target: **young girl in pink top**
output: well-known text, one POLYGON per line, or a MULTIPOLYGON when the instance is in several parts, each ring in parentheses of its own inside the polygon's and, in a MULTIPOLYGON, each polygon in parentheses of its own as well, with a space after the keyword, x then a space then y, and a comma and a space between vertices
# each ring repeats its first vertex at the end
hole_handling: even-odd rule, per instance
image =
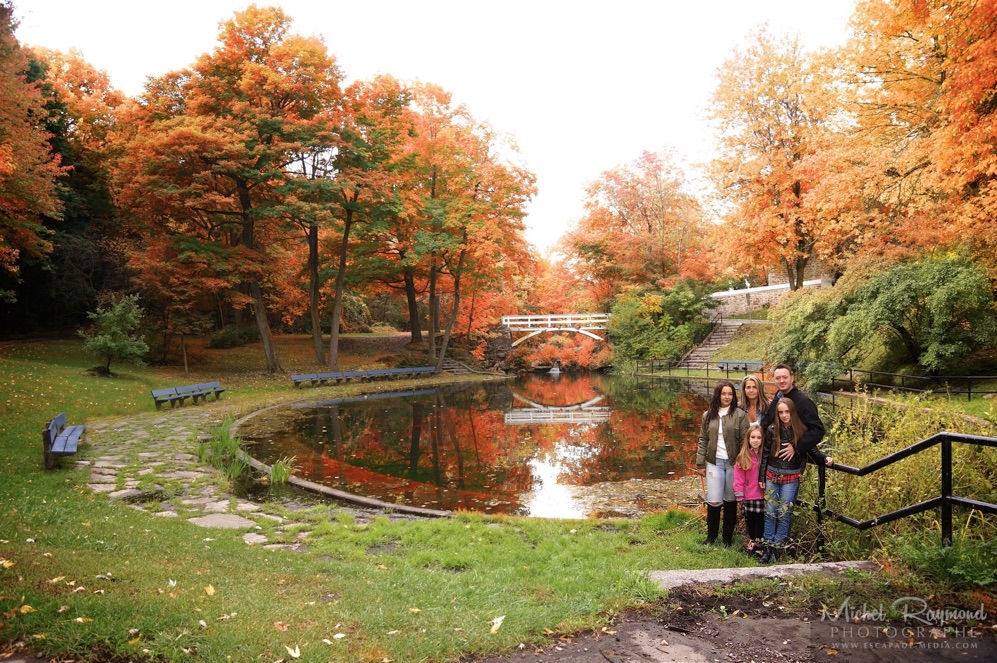
POLYGON ((740 503, 749 538, 745 551, 750 554, 755 552, 757 542, 762 540, 764 532, 764 512, 765 508, 764 491, 764 479, 759 477, 759 473, 764 437, 761 426, 756 423, 751 423, 743 443, 734 463, 734 471, 733 486, 736 500, 740 503))

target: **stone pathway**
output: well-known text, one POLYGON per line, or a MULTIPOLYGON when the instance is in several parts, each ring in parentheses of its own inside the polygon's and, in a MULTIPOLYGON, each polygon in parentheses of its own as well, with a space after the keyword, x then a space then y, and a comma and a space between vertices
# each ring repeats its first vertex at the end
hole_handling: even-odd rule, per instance
MULTIPOLYGON (((236 497, 226 491, 227 482, 215 468, 202 464, 198 457, 198 445, 210 438, 210 431, 229 417, 238 417, 240 406, 222 401, 150 413, 132 415, 126 418, 88 424, 77 466, 89 469, 88 487, 95 493, 105 493, 108 498, 125 501, 133 508, 151 513, 158 517, 183 518, 195 526, 246 530, 242 538, 249 545, 261 545, 266 548, 303 551, 313 522, 307 518, 295 519, 292 512, 306 509, 304 505, 284 504, 283 513, 291 512, 292 516, 268 514, 264 504, 236 497)), ((359 524, 364 524, 383 512, 329 503, 328 507, 334 514, 347 513, 359 524)), ((392 518, 409 518, 400 514, 388 514, 392 518)))

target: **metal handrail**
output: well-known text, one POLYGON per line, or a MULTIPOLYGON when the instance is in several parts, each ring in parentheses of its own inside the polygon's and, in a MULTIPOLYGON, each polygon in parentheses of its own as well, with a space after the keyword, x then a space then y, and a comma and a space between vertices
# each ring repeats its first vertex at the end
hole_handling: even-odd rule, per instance
POLYGON ((952 443, 997 447, 997 438, 956 433, 945 431, 932 436, 860 468, 838 463, 829 468, 821 464, 816 464, 818 469, 818 496, 816 504, 797 499, 797 503, 814 509, 818 523, 818 545, 822 550, 825 542, 821 526, 825 516, 860 530, 864 530, 925 511, 941 507, 942 545, 949 546, 952 542, 952 506, 957 505, 997 515, 997 504, 952 495, 952 443), (941 483, 939 496, 895 511, 862 521, 838 513, 826 508, 825 496, 827 469, 858 476, 865 476, 937 445, 941 445, 941 483))
MULTIPOLYGON (((900 386, 868 381, 860 383, 866 386, 880 389, 918 393, 946 393, 950 395, 967 395, 967 400, 971 401, 974 395, 981 397, 985 395, 997 394, 997 390, 973 389, 972 385, 974 381, 997 381, 997 376, 915 376, 877 371, 868 371, 863 369, 841 368, 841 377, 833 379, 832 387, 839 383, 845 383, 850 390, 855 390, 859 383, 854 379, 856 374, 861 374, 896 377, 900 378, 900 386), (906 386, 906 380, 918 380, 946 383, 946 391, 942 391, 906 386), (948 387, 949 381, 966 381, 967 386, 966 390, 954 390, 948 387), (847 374, 847 378, 842 377, 847 374)), ((712 370, 729 378, 731 372, 729 368, 736 365, 755 366, 758 362, 735 360, 704 362, 699 366, 695 365, 677 366, 678 362, 663 360, 637 360, 636 365, 637 373, 643 368, 651 368, 652 376, 658 369, 673 376, 673 369, 685 369, 685 375, 692 378, 691 371, 696 370, 706 371, 708 378, 712 370), (728 364, 720 368, 719 364, 728 364)), ((768 367, 762 365, 760 370, 751 372, 768 373, 768 367)), ((736 374, 741 374, 741 371, 732 371, 736 374)))

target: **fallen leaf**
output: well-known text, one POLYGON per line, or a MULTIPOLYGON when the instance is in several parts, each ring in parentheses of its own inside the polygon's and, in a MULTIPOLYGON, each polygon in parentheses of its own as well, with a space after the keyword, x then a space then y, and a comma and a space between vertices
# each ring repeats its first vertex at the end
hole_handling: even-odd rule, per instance
POLYGON ((70 606, 66 605, 63 605, 58 608, 57 613, 62 613, 67 611, 70 610, 70 606))
POLYGON ((209 596, 211 596, 215 594, 215 590, 212 585, 209 584, 209 585, 204 588, 205 593, 209 596))
POLYGON ((273 623, 273 624, 275 628, 276 629, 280 631, 287 631, 289 627, 288 624, 285 623, 281 621, 278 621, 273 623))
POLYGON ((168 586, 171 587, 175 587, 176 585, 176 581, 172 579, 169 579, 168 582, 168 586))
POLYGON ((8 569, 12 567, 17 563, 12 560, 6 559, 0 559, 0 566, 1 566, 8 569))
POLYGON ((603 627, 601 630, 605 633, 610 635, 614 635, 618 632, 617 631, 608 629, 607 627, 603 627))
POLYGON ((93 619, 91 618, 83 617, 79 617, 74 620, 74 621, 78 623, 88 623, 93 621, 93 619))
POLYGON ((296 659, 300 657, 300 652, 299 648, 296 644, 293 649, 290 647, 285 646, 286 650, 291 657, 296 659))
POLYGON ((33 634, 32 638, 39 640, 43 640, 47 638, 47 634, 33 634))
POLYGON ((105 590, 103 589, 98 589, 93 592, 93 594, 97 595, 101 595, 105 594, 105 590))
POLYGON ((506 616, 504 615, 494 618, 491 622, 492 626, 490 632, 495 634, 499 630, 506 616))
POLYGON ((51 584, 55 584, 65 579, 65 576, 59 576, 47 581, 51 584))
POLYGON ((328 645, 332 645, 333 644, 331 640, 327 639, 323 639, 322 642, 328 645))
POLYGON ((393 630, 386 633, 388 635, 395 635, 399 633, 401 631, 395 630, 393 630))
POLYGON ((409 612, 414 614, 422 612, 421 611, 421 609, 412 607, 410 607, 409 610, 409 612))
POLYGON ((207 629, 207 623, 203 620, 199 620, 198 625, 203 629, 207 629))
POLYGON ((836 649, 831 648, 833 649, 828 649, 826 650, 826 654, 830 656, 837 655, 840 651, 836 649))
POLYGON ((35 609, 31 606, 26 604, 20 606, 19 610, 22 614, 26 614, 30 613, 35 612, 35 609))
POLYGON ((334 639, 338 640, 339 639, 345 638, 347 636, 343 633, 338 633, 334 635, 333 638, 334 639))
POLYGON ((140 642, 141 640, 141 636, 133 638, 133 639, 128 641, 129 644, 134 645, 140 642))

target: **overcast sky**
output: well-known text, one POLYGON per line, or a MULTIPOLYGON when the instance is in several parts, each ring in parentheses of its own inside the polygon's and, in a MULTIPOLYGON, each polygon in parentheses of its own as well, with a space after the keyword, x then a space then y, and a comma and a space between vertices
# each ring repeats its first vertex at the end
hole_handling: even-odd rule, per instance
MULTIPOLYGON (((474 116, 517 140, 524 164, 537 175, 539 192, 529 210, 527 238, 542 251, 550 247, 581 216, 585 185, 604 171, 637 158, 642 151, 670 149, 692 175, 697 164, 709 160, 714 140, 704 113, 715 85, 714 72, 748 34, 765 22, 772 33, 798 35, 807 49, 844 43, 854 0, 669 0, 543 1, 504 0, 500 2, 423 0, 284 0, 256 4, 279 4, 295 21, 295 32, 322 35, 348 80, 365 79, 380 73, 439 84, 468 106, 474 116)), ((66 51, 75 46, 91 64, 108 72, 114 85, 131 96, 141 92, 146 78, 190 65, 199 54, 214 49, 219 23, 251 3, 244 0, 173 0, 167 3, 126 0, 14 0, 20 42, 66 51)))

